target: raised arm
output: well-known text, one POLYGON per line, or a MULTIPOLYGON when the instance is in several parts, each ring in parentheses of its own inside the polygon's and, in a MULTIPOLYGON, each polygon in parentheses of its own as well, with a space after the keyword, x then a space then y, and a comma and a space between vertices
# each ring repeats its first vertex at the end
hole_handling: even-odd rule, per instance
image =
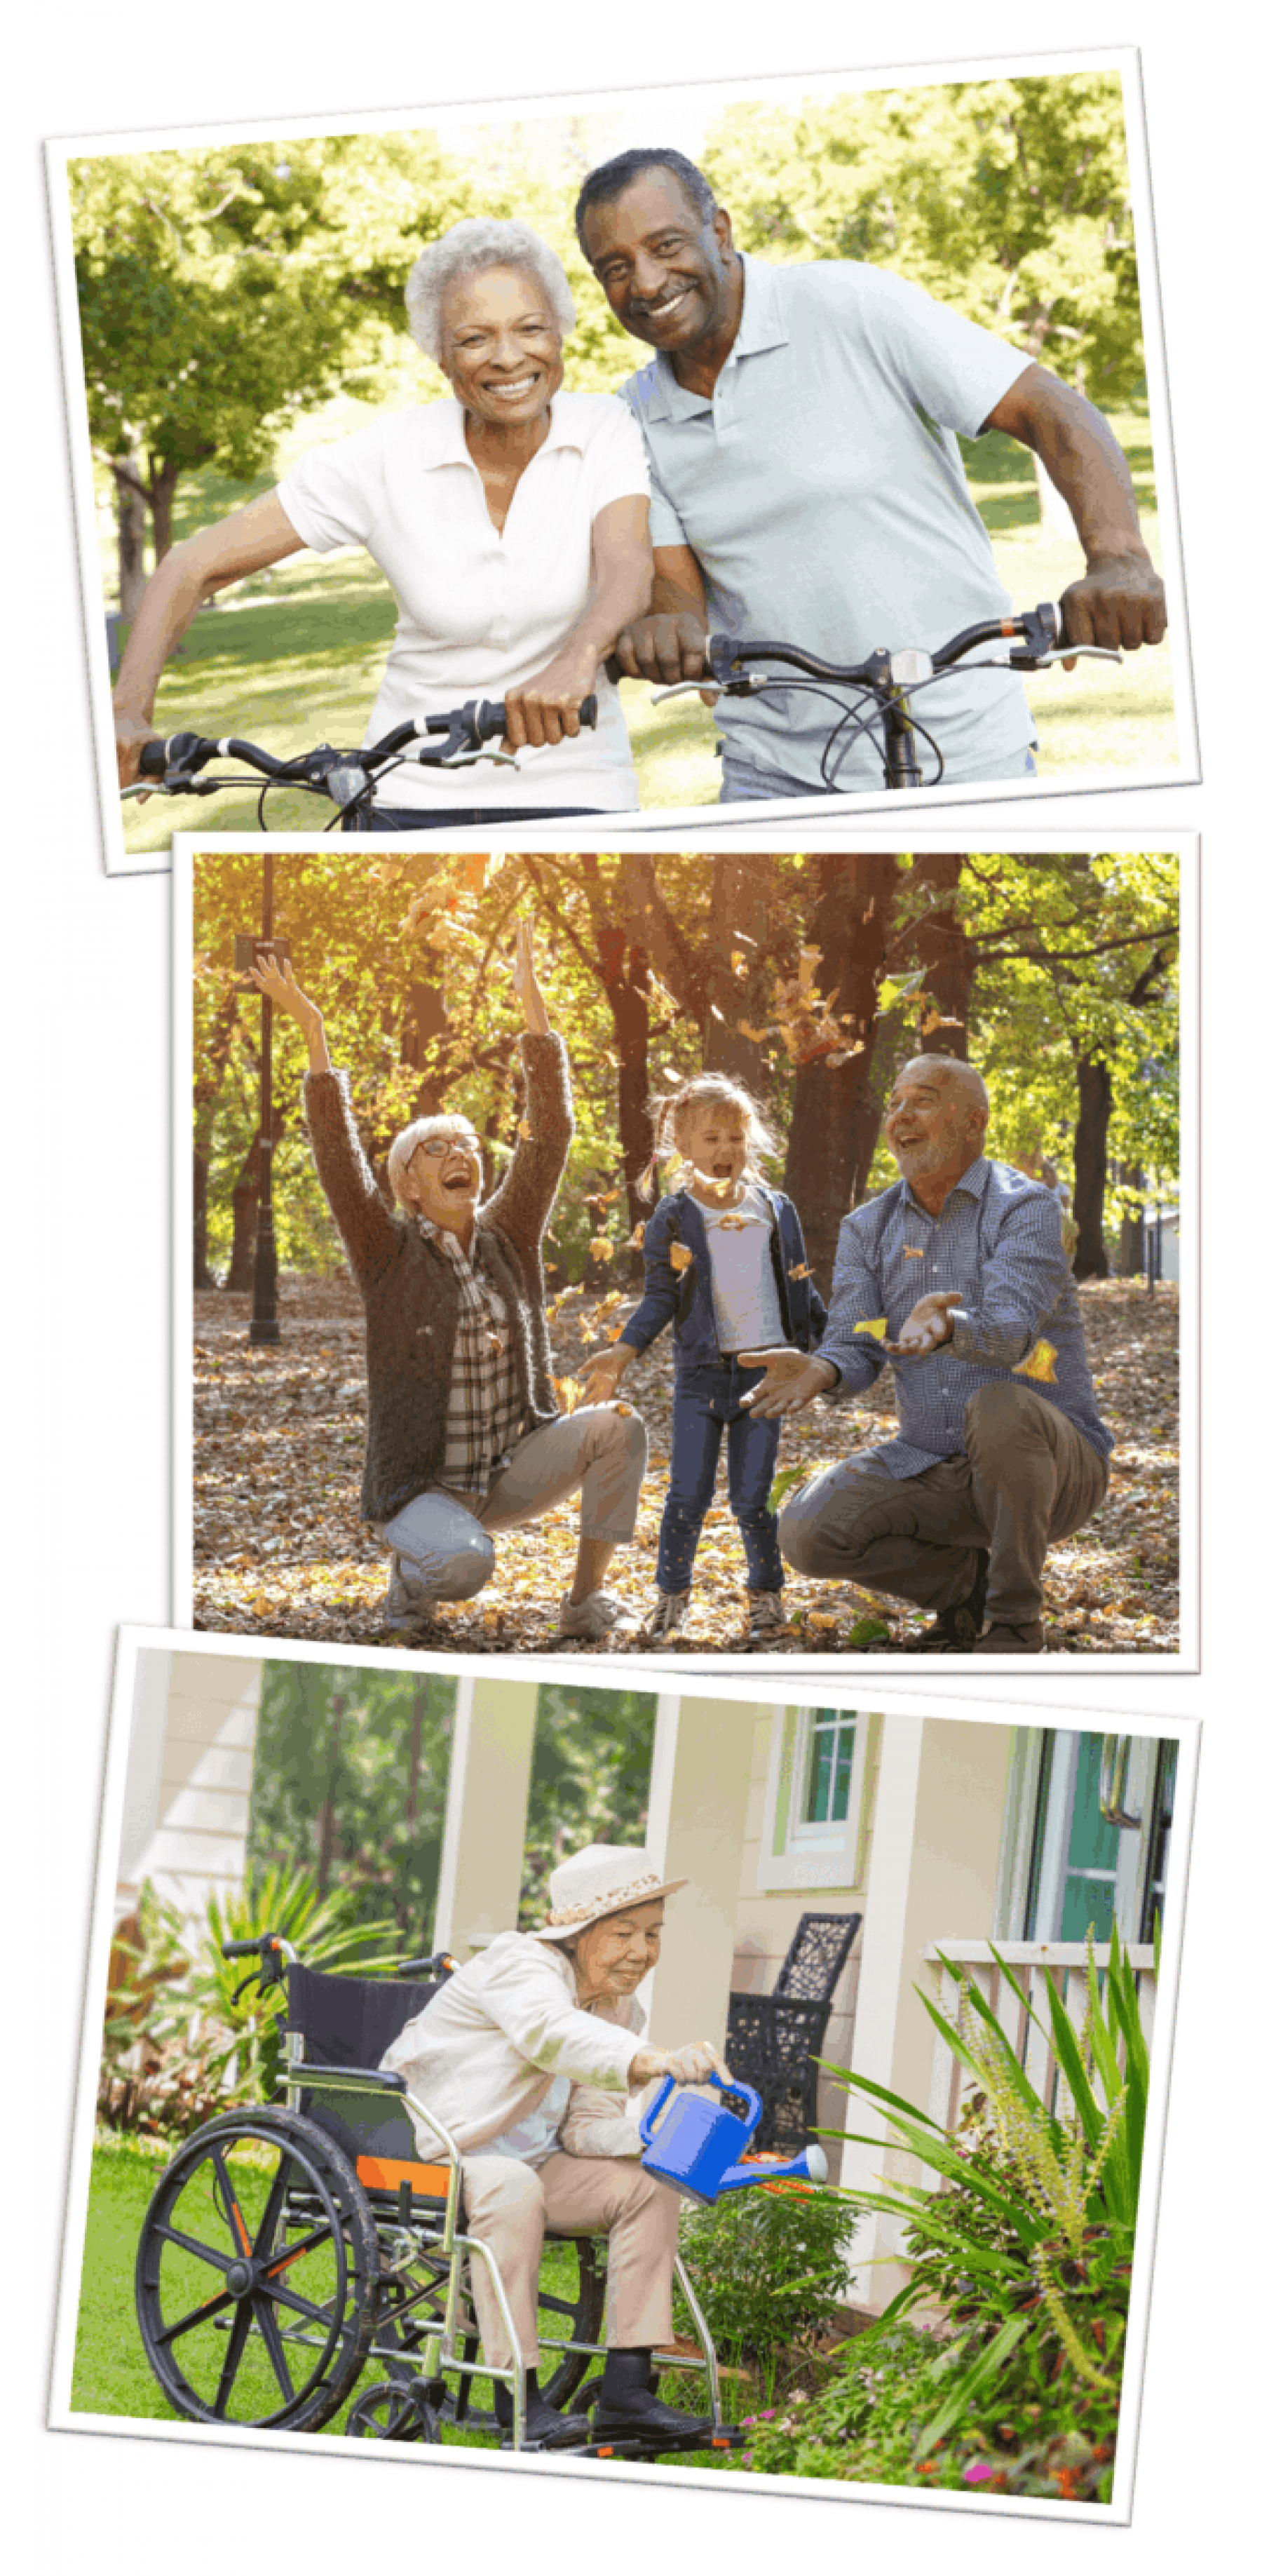
POLYGON ((316 1167, 355 1276, 361 1286, 369 1285, 398 1253, 399 1229, 370 1171, 351 1114, 347 1077, 332 1069, 320 1007, 299 986, 288 963, 267 958, 250 972, 255 986, 275 1008, 294 1020, 306 1040, 309 1064, 304 1100, 316 1167))
POLYGON ((592 535, 592 586, 584 613, 545 668, 518 689, 506 692, 507 742, 515 748, 559 743, 563 735, 577 736, 582 701, 594 691, 598 670, 624 627, 643 613, 651 597, 652 563, 648 538, 648 498, 630 493, 608 503, 595 516, 592 535))
POLYGON ((1086 560, 1086 572, 1062 597, 1067 641, 1133 649, 1160 643, 1166 631, 1165 592, 1143 540, 1126 457, 1101 412, 1046 369, 1032 364, 1009 388, 983 426, 1011 434, 1034 451, 1070 508, 1086 560))
POLYGON ((537 1261, 543 1233, 568 1156, 574 1128, 564 1044, 553 1034, 535 972, 532 937, 528 924, 519 921, 513 976, 524 1028, 522 1043, 526 1092, 525 1114, 507 1175, 481 1213, 503 1228, 526 1258, 537 1261))
POLYGON ((583 1383, 587 1398, 595 1404, 610 1400, 627 1368, 674 1318, 678 1310, 681 1282, 686 1270, 671 1265, 671 1247, 679 1248, 670 1217, 660 1203, 646 1223, 643 1249, 644 1265, 644 1292, 634 1312, 621 1327, 618 1339, 579 1365, 575 1373, 583 1383))
POLYGON ((126 646, 113 696, 120 787, 135 783, 140 753, 145 742, 158 737, 152 721, 158 685, 167 661, 197 610, 218 590, 301 549, 303 543, 273 491, 170 549, 147 585, 126 646))

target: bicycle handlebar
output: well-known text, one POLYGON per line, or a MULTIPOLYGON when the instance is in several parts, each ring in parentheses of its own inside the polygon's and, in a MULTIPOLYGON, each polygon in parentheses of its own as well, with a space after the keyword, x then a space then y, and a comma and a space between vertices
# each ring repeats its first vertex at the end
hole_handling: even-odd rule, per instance
MULTIPOLYGON (((326 745, 284 761, 242 738, 206 738, 190 731, 146 743, 141 749, 137 773, 142 780, 161 781, 170 793, 213 794, 227 781, 212 779, 197 783, 200 774, 214 758, 238 758, 269 781, 310 788, 343 806, 356 802, 380 767, 401 757, 413 741, 430 741, 432 745, 413 755, 419 765, 437 767, 468 761, 507 731, 505 702, 469 699, 462 707, 398 725, 377 744, 345 753, 326 745)), ((579 726, 590 729, 596 726, 599 705, 594 693, 583 700, 578 711, 579 726)))

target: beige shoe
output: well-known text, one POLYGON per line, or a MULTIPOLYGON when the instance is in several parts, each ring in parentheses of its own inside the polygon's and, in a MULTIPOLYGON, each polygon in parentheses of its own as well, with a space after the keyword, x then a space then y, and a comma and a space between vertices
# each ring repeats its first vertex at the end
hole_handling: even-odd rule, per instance
POLYGON ((993 1623, 971 1649, 974 1655, 1033 1654, 1045 1651, 1045 1637, 1041 1621, 1019 1624, 993 1623))
POLYGON ((615 1596, 598 1590, 586 1596, 581 1603, 575 1604, 569 1594, 563 1597, 558 1630, 562 1636, 592 1640, 616 1633, 638 1633, 642 1624, 639 1616, 615 1596))

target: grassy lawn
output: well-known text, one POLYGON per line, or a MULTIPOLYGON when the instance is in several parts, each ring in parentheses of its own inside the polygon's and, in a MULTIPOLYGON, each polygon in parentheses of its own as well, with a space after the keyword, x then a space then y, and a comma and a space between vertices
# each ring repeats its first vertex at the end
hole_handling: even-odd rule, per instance
MULTIPOLYGON (((163 2395, 145 2357, 136 2320, 134 2273, 137 2246, 146 2209, 167 2162, 167 2150, 153 2142, 99 2135, 93 2158, 71 2401, 72 2411, 179 2423, 185 2420, 163 2395)), ((212 2326, 183 2338, 182 2365, 192 2385, 212 2390, 223 2351, 223 2335, 212 2326)), ((243 2177, 236 2159, 232 2167, 247 2225, 257 2217, 270 2177, 263 2166, 243 2177)), ((563 2244, 545 2247, 541 2287, 565 2296, 573 2256, 563 2244)), ((328 2435, 343 2432, 353 2399, 385 2376, 385 2363, 369 2359, 342 2409, 322 2431, 328 2435)), ((260 2413, 274 2401, 275 2383, 268 2368, 246 2353, 239 2385, 246 2389, 251 2366, 255 2371, 260 2413)), ((443 2442, 464 2447, 498 2448, 496 2435, 480 2430, 458 2431, 448 2426, 443 2442)), ((700 2401, 696 2384, 676 2373, 663 2390, 676 2403, 695 2407, 700 2401)), ((206 2266, 188 2263, 186 2284, 190 2307, 206 2295, 206 2266)), ((492 2404, 491 2382, 478 2378, 473 2382, 472 2406, 489 2412, 492 2404)), ((201 2222, 212 2243, 224 2233, 213 2214, 201 2222)), ((706 2464, 719 2469, 723 2460, 709 2454, 706 2464)), ((188 2209, 181 2203, 181 2224, 188 2225, 188 2209)))
MULTIPOLYGON (((351 553, 324 559, 305 553, 237 587, 195 620, 159 691, 157 721, 162 729, 241 734, 285 755, 326 739, 344 748, 361 740, 395 622, 393 596, 366 556, 351 553)), ((1040 737, 1040 775, 1060 782, 1085 769, 1108 772, 1168 767, 1177 755, 1169 649, 1129 657, 1125 667, 1086 663, 1068 678, 1057 669, 1028 683, 1040 737)), ((973 493, 994 541, 998 573, 1020 608, 1058 597, 1082 566, 1076 544, 1041 535, 1032 459, 1016 442, 992 435, 964 449, 973 493)), ((628 683, 623 694, 645 808, 716 803, 719 774, 712 717, 696 700, 653 709, 647 688, 628 683)), ((257 795, 252 791, 206 800, 157 801, 125 807, 125 846, 135 854, 167 848, 172 828, 243 832, 255 829, 257 795)), ((177 515, 177 534, 189 534, 270 485, 270 476, 247 488, 207 473, 186 481, 177 515)), ((1147 415, 1136 411, 1112 416, 1135 478, 1147 543, 1160 563, 1147 415)), ((292 793, 269 797, 265 818, 271 830, 322 830, 331 811, 322 800, 292 793)), ((280 462, 355 425, 366 414, 346 403, 292 434, 280 462)), ((109 593, 114 575, 111 545, 102 547, 102 584, 109 593)))

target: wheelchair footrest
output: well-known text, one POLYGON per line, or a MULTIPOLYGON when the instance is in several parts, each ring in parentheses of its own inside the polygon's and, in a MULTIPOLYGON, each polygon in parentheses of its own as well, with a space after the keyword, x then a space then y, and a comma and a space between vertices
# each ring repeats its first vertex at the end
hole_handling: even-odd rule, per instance
POLYGON ((671 2455, 707 2451, 739 2451, 745 2447, 745 2434, 739 2426, 722 2424, 702 2433, 662 2434, 633 2434, 590 2443, 566 2452, 563 2456, 593 2459, 611 2458, 650 2461, 671 2455))

